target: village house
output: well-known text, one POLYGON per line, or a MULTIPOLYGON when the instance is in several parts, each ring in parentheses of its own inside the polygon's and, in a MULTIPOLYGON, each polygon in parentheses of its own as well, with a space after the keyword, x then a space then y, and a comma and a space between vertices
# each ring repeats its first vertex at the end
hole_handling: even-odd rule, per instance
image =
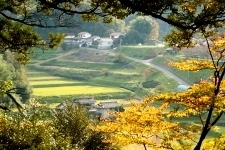
POLYGON ((100 49, 107 49, 112 48, 113 44, 113 40, 114 40, 118 39, 120 35, 124 35, 123 33, 117 32, 110 34, 110 37, 106 37, 102 38, 98 36, 91 36, 91 34, 87 32, 81 32, 77 34, 79 35, 78 36, 74 36, 76 35, 72 33, 65 34, 67 35, 64 40, 64 43, 66 43, 75 47, 87 47, 92 46, 92 42, 94 41, 98 41, 95 48, 100 49))
POLYGON ((114 32, 110 34, 110 38, 113 39, 118 39, 120 37, 118 36, 122 36, 120 35, 124 36, 126 35, 120 32, 114 32))
POLYGON ((80 32, 79 34, 78 32, 78 37, 81 38, 87 38, 91 37, 91 34, 87 32, 80 32))
MULTIPOLYGON (((78 98, 74 100, 73 103, 69 103, 73 105, 71 106, 75 106, 79 104, 80 104, 86 107, 89 113, 89 114, 92 118, 96 118, 100 119, 101 118, 114 119, 114 115, 110 113, 117 111, 121 111, 124 110, 121 104, 120 105, 117 101, 105 102, 101 102, 98 104, 96 105, 95 103, 97 102, 92 98, 78 98)), ((62 110, 66 107, 68 103, 66 102, 64 102, 59 105, 58 106, 55 110, 62 110)))
POLYGON ((75 98, 73 102, 76 103, 78 103, 82 105, 87 106, 89 107, 94 105, 96 101, 92 98, 76 98, 76 100, 75 98))
POLYGON ((120 104, 116 101, 113 102, 101 102, 98 104, 93 106, 93 107, 97 113, 99 113, 100 116, 98 117, 102 118, 106 118, 110 119, 114 118, 114 115, 110 113, 117 111, 120 111, 121 104, 120 104))
POLYGON ((110 38, 101 38, 99 41, 98 49, 107 49, 112 48, 113 42, 114 41, 110 38))
POLYGON ((73 44, 77 41, 74 40, 75 36, 75 34, 71 33, 66 33, 66 35, 64 39, 64 42, 68 44, 73 44))

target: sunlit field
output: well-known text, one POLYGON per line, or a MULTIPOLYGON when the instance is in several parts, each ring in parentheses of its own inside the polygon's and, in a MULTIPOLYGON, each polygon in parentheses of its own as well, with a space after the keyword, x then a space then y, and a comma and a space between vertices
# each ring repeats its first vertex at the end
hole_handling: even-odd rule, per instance
POLYGON ((34 88, 33 91, 34 95, 37 96, 57 96, 70 95, 93 94, 111 93, 127 92, 127 90, 120 88, 101 87, 97 86, 87 86, 83 85, 85 86, 63 86, 59 87, 41 88, 34 88))
POLYGON ((37 80, 39 81, 32 81, 31 80, 30 85, 34 86, 35 85, 47 85, 62 84, 71 84, 78 83, 80 82, 74 81, 69 81, 61 80, 57 80, 43 81, 45 80, 41 81, 37 80))

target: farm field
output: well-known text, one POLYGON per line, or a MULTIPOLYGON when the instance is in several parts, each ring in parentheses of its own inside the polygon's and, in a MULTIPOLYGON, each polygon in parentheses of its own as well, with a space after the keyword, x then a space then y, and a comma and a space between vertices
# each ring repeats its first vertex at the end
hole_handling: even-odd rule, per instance
POLYGON ((84 86, 62 86, 58 87, 44 88, 34 88, 34 95, 39 96, 50 96, 55 95, 55 96, 72 95, 84 95, 97 94, 101 94, 106 93, 108 94, 112 93, 127 92, 126 90, 121 88, 122 89, 116 88, 105 87, 93 86, 88 86, 82 85, 84 86))
POLYGON ((76 97, 89 96, 93 97, 97 100, 120 99, 129 99, 134 97, 138 99, 141 99, 146 96, 159 90, 164 91, 174 91, 179 83, 150 67, 152 77, 149 81, 154 80, 158 83, 151 87, 145 88, 141 85, 147 80, 143 77, 142 73, 145 69, 149 69, 149 67, 137 62, 124 58, 122 63, 114 63, 115 57, 110 55, 96 51, 81 49, 75 49, 64 53, 57 51, 46 51, 45 53, 39 52, 27 67, 28 72, 27 76, 31 86, 33 87, 33 95, 45 103, 59 103, 64 100, 73 99, 76 97), (102 72, 103 68, 106 68, 107 72, 106 73, 102 72), (153 86, 158 86, 157 88, 153 86))
POLYGON ((30 72, 27 74, 30 85, 33 87, 33 95, 36 96, 46 97, 49 96, 56 96, 75 95, 90 95, 97 94, 116 93, 132 93, 129 91, 121 88, 111 87, 100 87, 95 85, 91 85, 87 83, 70 79, 60 77, 56 76, 51 76, 47 74, 45 74, 39 75, 38 72, 30 72), (35 74, 38 76, 33 76, 35 74))

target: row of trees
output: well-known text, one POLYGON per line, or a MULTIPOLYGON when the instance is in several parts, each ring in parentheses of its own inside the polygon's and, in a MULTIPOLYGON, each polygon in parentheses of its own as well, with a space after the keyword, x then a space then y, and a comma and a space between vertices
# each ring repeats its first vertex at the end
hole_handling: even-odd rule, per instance
MULTIPOLYGON (((113 19, 111 23, 107 24, 106 24, 101 20, 98 22, 90 21, 92 22, 83 22, 80 18, 79 23, 77 20, 77 27, 75 28, 71 28, 53 29, 55 30, 49 29, 44 29, 36 28, 37 32, 41 33, 42 37, 46 37, 46 31, 58 32, 65 33, 77 33, 85 31, 97 36, 104 37, 109 37, 109 33, 110 34, 114 32, 120 32, 126 34, 125 38, 121 37, 123 44, 134 44, 143 43, 151 39, 157 39, 159 36, 159 26, 157 22, 155 20, 148 16, 144 16, 130 15, 130 16, 125 19, 126 20, 121 20, 114 18, 113 19)), ((119 41, 115 43, 118 45, 119 41)))
MULTIPOLYGON (((10 82, 13 89, 8 89, 8 94, 12 94, 12 95, 15 99, 24 103, 28 101, 30 99, 32 92, 31 88, 29 85, 26 75, 25 67, 22 64, 18 63, 17 59, 20 58, 15 54, 14 54, 9 51, 5 51, 3 55, 2 54, 0 58, 1 66, 0 64, 1 75, 0 73, 1 79, 1 85, 5 84, 7 81, 10 82)), ((8 107, 11 103, 10 98, 6 95, 3 94, 2 97, 2 102, 4 102, 8 107)))

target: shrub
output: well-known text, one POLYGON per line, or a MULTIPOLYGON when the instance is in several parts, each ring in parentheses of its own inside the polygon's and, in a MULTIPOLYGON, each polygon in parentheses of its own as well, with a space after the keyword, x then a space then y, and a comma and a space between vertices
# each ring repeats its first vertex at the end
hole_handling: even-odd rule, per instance
POLYGON ((143 82, 142 85, 144 88, 154 88, 161 83, 158 83, 160 82, 153 80, 149 80, 151 81, 143 82))
POLYGON ((121 53, 120 53, 116 55, 115 58, 114 63, 125 63, 125 55, 121 53))
POLYGON ((109 73, 108 68, 102 68, 101 73, 101 75, 108 76, 109 73))

